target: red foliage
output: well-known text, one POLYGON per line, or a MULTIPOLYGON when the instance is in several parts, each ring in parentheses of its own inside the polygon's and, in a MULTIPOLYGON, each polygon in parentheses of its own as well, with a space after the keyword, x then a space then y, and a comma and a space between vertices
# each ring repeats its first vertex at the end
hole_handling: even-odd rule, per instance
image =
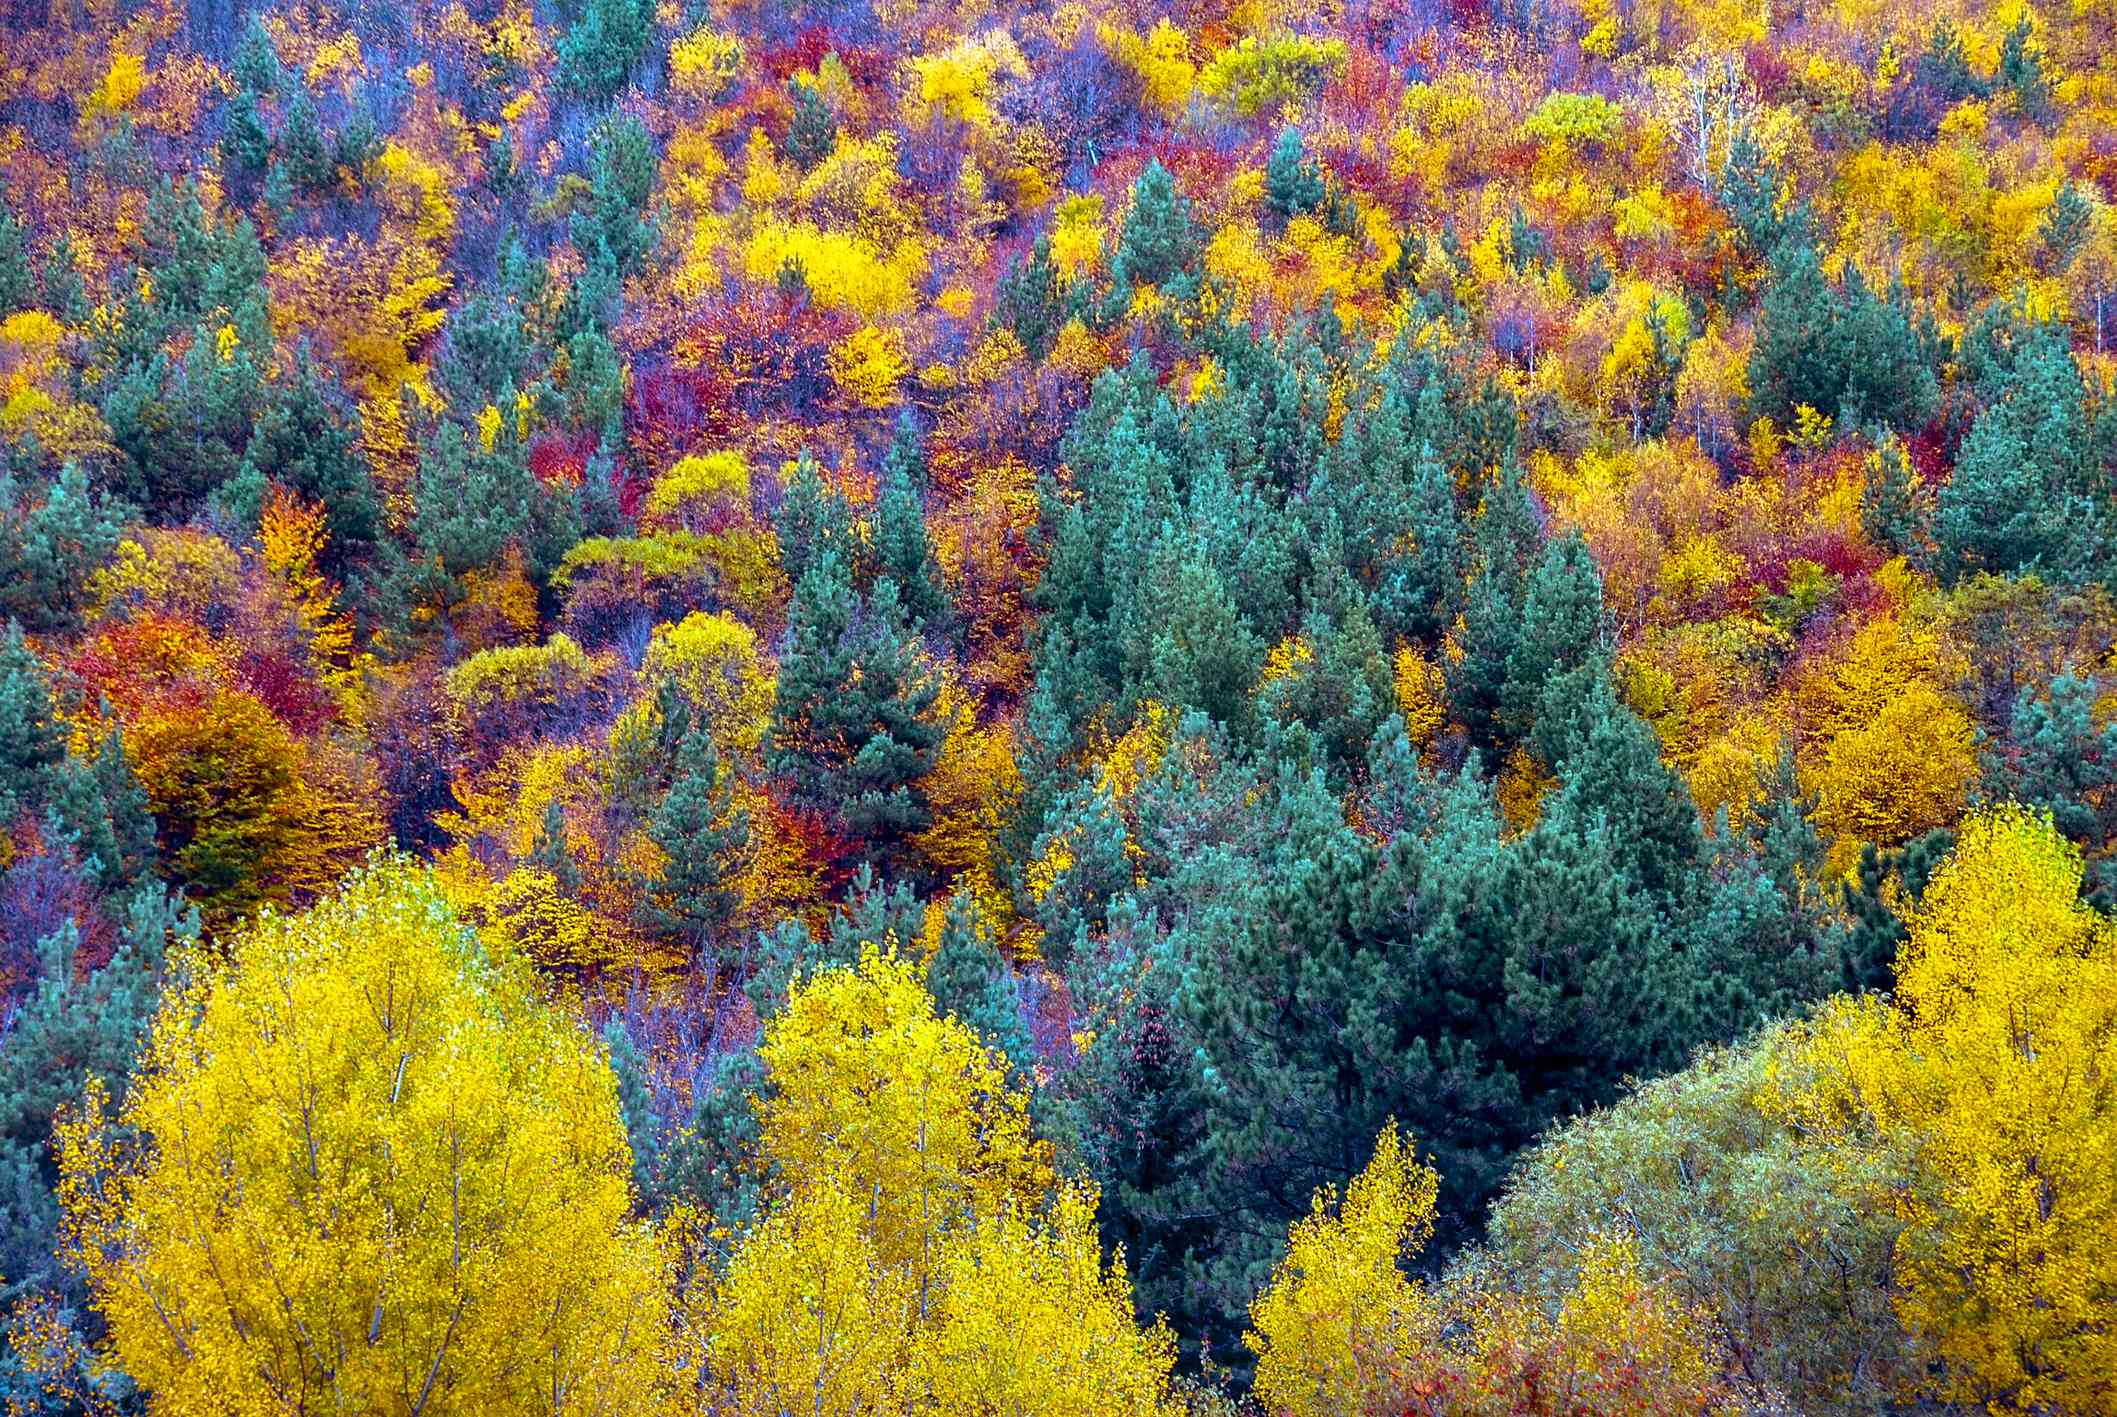
POLYGON ((1746 72, 1765 101, 1778 102, 1791 80, 1791 69, 1785 57, 1775 49, 1760 45, 1753 45, 1746 50, 1744 57, 1746 72))
POLYGON ((637 362, 627 393, 625 423, 631 457, 616 475, 620 507, 627 517, 636 517, 650 479, 633 470, 663 469, 703 442, 723 438, 734 430, 736 420, 728 383, 716 373, 658 357, 637 362))
POLYGON ((294 733, 305 736, 324 728, 335 716, 335 704, 306 664, 297 663, 280 654, 246 650, 239 660, 236 677, 241 686, 246 689, 294 733))
POLYGON ((889 53, 875 48, 845 45, 828 25, 806 26, 790 43, 765 49, 760 57, 762 70, 782 83, 795 73, 805 70, 813 71, 826 55, 835 53, 855 80, 865 88, 887 80, 895 61, 889 53))
POLYGON ((600 442, 600 436, 594 432, 566 433, 553 431, 540 434, 532 440, 528 449, 528 464, 532 473, 546 486, 577 485, 582 481, 587 464, 600 442))

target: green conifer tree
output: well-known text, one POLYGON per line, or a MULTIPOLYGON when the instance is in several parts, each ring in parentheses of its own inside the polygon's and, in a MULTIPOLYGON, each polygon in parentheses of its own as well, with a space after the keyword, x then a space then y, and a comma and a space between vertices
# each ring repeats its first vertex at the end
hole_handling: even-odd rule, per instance
POLYGON ((896 860, 906 855, 908 838, 931 823, 920 783, 932 768, 943 732, 928 716, 939 687, 923 663, 899 605, 895 583, 884 578, 867 598, 855 592, 850 572, 836 550, 825 550, 795 588, 777 692, 764 744, 766 768, 785 782, 790 800, 834 825, 867 861, 896 860))
POLYGON ((928 475, 923 439, 908 410, 900 416, 893 441, 883 463, 876 496, 872 542, 873 574, 895 581, 905 613, 915 632, 943 626, 950 605, 938 582, 938 568, 933 559, 925 523, 925 502, 928 475))
POLYGON ((31 307, 36 293, 36 282, 23 229, 10 210, 0 206, 0 318, 31 307))
POLYGON ((667 859, 662 875, 642 892, 640 922, 649 929, 682 942, 705 967, 709 990, 719 981, 741 899, 737 882, 749 844, 748 814, 736 807, 710 733, 695 727, 685 734, 677 752, 671 785, 647 823, 647 836, 667 859))
POLYGON ((1022 1016, 1020 990, 1012 969, 983 927, 971 897, 960 892, 950 898, 934 954, 928 961, 926 980, 938 1012, 956 1018, 977 1032, 986 1045, 1001 1054, 1018 1076, 1025 1075, 1034 1060, 1034 1048, 1022 1016))
POLYGON ((1266 205, 1281 225, 1294 217, 1311 213, 1324 206, 1325 188, 1320 171, 1305 157, 1302 132, 1294 126, 1281 130, 1266 167, 1266 205))
POLYGON ((794 109, 789 125, 785 146, 788 155, 803 171, 813 167, 833 150, 839 126, 837 116, 813 85, 797 79, 789 87, 794 109))

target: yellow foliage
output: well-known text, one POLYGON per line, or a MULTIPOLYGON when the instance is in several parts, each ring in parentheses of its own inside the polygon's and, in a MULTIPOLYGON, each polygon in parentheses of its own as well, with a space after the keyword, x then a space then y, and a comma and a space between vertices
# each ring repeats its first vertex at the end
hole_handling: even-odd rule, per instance
POLYGON ((913 88, 907 100, 908 116, 913 123, 923 123, 935 114, 982 129, 990 127, 994 116, 993 99, 1001 78, 1027 78, 1029 71, 1025 58, 1006 29, 993 29, 978 37, 964 36, 940 53, 913 58, 908 64, 913 88))
POLYGON ((375 189, 385 211, 408 224, 417 242, 445 247, 453 233, 456 217, 455 206, 449 194, 454 180, 444 167, 417 154, 394 140, 386 141, 375 165, 375 189))
POLYGON ((1816 771, 1817 823, 1838 837, 1832 863, 1848 867, 1862 843, 1895 846, 1931 828, 1951 825, 1962 811, 1978 775, 1975 728, 1962 705, 1929 683, 1915 682, 1906 686, 1867 724, 1845 729, 1830 740, 1816 771))
MULTIPOLYGON (((1727 1409, 1712 1398, 1719 1386, 1720 1362, 1712 1347, 1708 1317, 1666 1292, 1642 1282, 1637 1242, 1630 1237, 1596 1236, 1585 1246, 1574 1288, 1563 1300, 1554 1329, 1559 1353, 1576 1361, 1561 1381, 1582 1395, 1595 1392, 1599 1374, 1591 1364, 1615 1358, 1648 1377, 1653 1391, 1682 1395, 1666 1410, 1703 1413, 1727 1409)), ((1533 1315, 1527 1327, 1538 1327, 1533 1315)))
POLYGON ((310 661, 325 683, 342 690, 350 688, 354 634, 350 618, 337 611, 335 590, 317 567, 328 540, 323 505, 307 503, 275 486, 262 509, 258 541, 264 566, 289 589, 297 618, 308 639, 310 661))
POLYGON ((651 637, 640 669, 640 690, 619 726, 636 717, 645 723, 657 713, 656 702, 663 684, 673 684, 706 724, 718 752, 737 761, 750 761, 758 750, 773 703, 775 679, 753 629, 728 614, 692 612, 680 623, 657 626, 651 637))
POLYGON ((866 324, 832 347, 827 361, 831 378, 841 394, 856 407, 887 408, 897 402, 899 385, 909 369, 901 336, 895 329, 886 330, 866 324))
POLYGON ((658 1249, 631 1212, 631 1159, 610 1066, 570 1019, 542 1002, 527 968, 508 954, 491 955, 446 907, 427 874, 390 862, 352 876, 337 895, 298 917, 267 916, 236 941, 229 962, 194 957, 189 982, 169 994, 120 1116, 104 1117, 100 1082, 61 1130, 62 1186, 73 1251, 89 1279, 117 1358, 162 1411, 267 1414, 306 1404, 369 1411, 401 1410, 429 1392, 449 1411, 529 1411, 564 1389, 580 1411, 651 1412, 665 1289, 658 1249), (111 1121, 145 1140, 141 1148, 120 1147, 111 1121))
POLYGON ((1709 821, 1718 810, 1726 808, 1732 823, 1739 825, 1749 817, 1751 807, 1763 797, 1765 776, 1778 760, 1783 745, 1779 732, 1762 716, 1752 715, 1741 718, 1731 728, 1710 738, 1697 753, 1684 774, 1694 800, 1709 821))
POLYGON ((1314 660, 1314 649, 1305 636, 1296 636, 1284 638, 1267 653, 1259 678, 1260 687, 1290 676, 1314 660))
POLYGON ((682 457, 652 485, 641 509, 642 530, 704 529, 686 524, 690 521, 722 515, 748 516, 752 474, 746 456, 734 450, 682 457))
POLYGON ((917 238, 906 238, 886 254, 865 237, 825 231, 806 223, 787 225, 768 221, 760 225, 743 248, 743 261, 748 279, 761 283, 772 282, 789 261, 799 265, 813 297, 821 308, 845 308, 875 320, 911 310, 929 268, 925 247, 917 238))
POLYGON ((1104 199, 1100 194, 1068 195, 1055 208, 1051 238, 1052 260, 1064 277, 1071 279, 1096 268, 1102 257, 1106 235, 1104 199))
POLYGON ((671 43, 668 56, 672 89, 685 97, 710 103, 743 71, 745 48, 740 36, 724 35, 707 26, 701 26, 671 43))
POLYGON ((1022 779, 1015 759, 1011 734, 1005 724, 980 725, 974 703, 955 673, 945 672, 933 711, 935 719, 948 727, 931 771, 921 783, 933 823, 914 838, 921 854, 947 876, 968 887, 977 905, 990 917, 1006 921, 1012 914, 1010 893, 1001 886, 996 871, 995 844, 1022 790, 1022 779))
POLYGON ((1447 695, 1445 677, 1437 666, 1407 645, 1397 651, 1393 665, 1393 682, 1398 711, 1403 717, 1408 738, 1415 747, 1422 749, 1434 741, 1447 722, 1447 695))
POLYGON ((907 1411, 897 1377, 912 1320, 913 1286, 905 1270, 881 1264, 867 1226, 866 1201, 834 1176, 809 1179, 743 1237, 723 1276, 706 1275, 691 1300, 679 1352, 688 1349, 704 1383, 711 1383, 692 1410, 715 1417, 777 1417, 797 1410, 823 1417, 882 1417, 907 1411))
POLYGON ((761 126, 753 126, 746 143, 743 188, 744 201, 754 207, 766 207, 778 201, 788 193, 792 180, 788 166, 779 159, 776 148, 761 126))
POLYGON ((449 670, 445 683, 447 698, 455 712, 471 720, 500 707, 529 704, 549 707, 590 687, 611 664, 609 655, 591 656, 562 631, 541 645, 509 646, 481 651, 449 670))
POLYGON ((1262 36, 1248 35, 1216 53, 1198 75, 1198 91, 1231 107, 1246 119, 1309 97, 1345 68, 1348 51, 1342 39, 1321 40, 1283 32, 1262 36))
POLYGON ((127 114, 133 109, 146 88, 147 78, 144 56, 128 49, 118 49, 112 53, 109 65, 100 81, 83 102, 80 111, 80 125, 85 136, 101 122, 127 114))
POLYGON ((2117 1401, 2117 1352, 2108 1334, 2108 1308, 2117 1289, 2117 1117, 2105 1080, 2117 1072, 2117 926, 2080 902, 2081 856, 2044 818, 2007 806, 1966 819, 1955 851, 1934 876, 1907 922, 1893 995, 1839 1000, 1796 1037, 1802 1062, 1759 1100, 1799 1122, 1831 1162, 1860 1177, 1877 1151, 1897 1159, 1899 1180, 1873 1199, 1898 1214, 1899 1315, 1936 1358, 1933 1396, 2003 1411, 2104 1411, 2117 1401))
POLYGON ((1253 1306, 1245 1342, 1258 1356, 1255 1391, 1270 1410, 1285 1417, 1330 1417, 1383 1411, 1402 1388, 1405 1369, 1437 1344, 1442 1317, 1425 1292, 1406 1278, 1402 1265, 1420 1253, 1432 1234, 1438 1182, 1434 1171, 1420 1163, 1391 1121, 1378 1136, 1372 1159, 1340 1197, 1330 1185, 1316 1191, 1310 1214, 1292 1225, 1287 1253, 1253 1306))
POLYGON ((1024 1096, 1007 1088, 1004 1068, 962 1023, 937 1017, 917 967, 870 946, 858 966, 796 981, 787 1010, 768 1025, 760 1051, 769 1083, 756 1107, 775 1184, 760 1220, 742 1237, 722 1275, 704 1269, 683 1298, 676 1347, 702 1377, 695 1412, 773 1417, 792 1410, 850 1416, 920 1412, 1176 1417, 1166 1388, 1175 1348, 1164 1326, 1139 1330, 1122 1264, 1102 1261, 1091 1188, 1055 1185, 1046 1144, 1031 1140, 1024 1096))
POLYGON ((90 574, 88 589, 92 622, 144 611, 165 613, 194 623, 204 621, 210 607, 221 604, 240 578, 241 566, 237 552, 218 537, 194 531, 146 528, 120 542, 110 560, 90 574))
POLYGON ((1163 16, 1144 37, 1129 30, 1118 31, 1105 26, 1105 42, 1111 46, 1119 62, 1132 70, 1140 79, 1145 100, 1171 119, 1181 117, 1189 105, 1199 71, 1193 61, 1191 39, 1182 29, 1163 16))
POLYGON ((965 1024, 937 1017, 918 967, 870 944, 857 969, 829 971, 797 984, 786 1010, 769 1027, 759 1050, 773 1086, 757 1107, 765 1153, 786 1178, 835 1178, 863 1198, 877 1258, 883 1265, 908 1267, 922 1288, 934 1277, 942 1233, 961 1215, 995 1216, 1005 1207, 1033 1206, 1053 1182, 1048 1145, 1030 1133, 1025 1095, 1009 1087, 1004 1067, 965 1024))
POLYGON ((1495 795, 1505 825, 1511 833, 1527 832, 1539 818, 1543 798, 1558 782, 1539 759, 1522 747, 1517 747, 1507 756, 1495 785, 1495 795))
POLYGON ((567 894, 550 871, 527 867, 516 869, 498 881, 480 902, 479 914, 489 939, 504 941, 507 947, 545 970, 585 979, 634 962, 637 954, 626 934, 567 894))
POLYGON ((1098 784, 1120 803, 1129 802, 1140 784, 1157 769, 1174 738, 1179 716, 1162 702, 1150 700, 1143 704, 1137 716, 1124 734, 1094 754, 1098 784))
POLYGON ((948 1249, 942 1268, 940 1298, 914 1341, 910 1358, 914 1391, 937 1413, 1006 1413, 1016 1417, 1156 1417, 1181 1411, 1169 1400, 1168 1377, 1176 1359, 1174 1337, 1161 1322, 1143 1331, 1135 1320, 1132 1290, 1120 1262, 1104 1265, 1096 1222, 1097 1195, 1091 1187, 1064 1185, 1045 1216, 1008 1208, 991 1217, 978 1217, 948 1249))

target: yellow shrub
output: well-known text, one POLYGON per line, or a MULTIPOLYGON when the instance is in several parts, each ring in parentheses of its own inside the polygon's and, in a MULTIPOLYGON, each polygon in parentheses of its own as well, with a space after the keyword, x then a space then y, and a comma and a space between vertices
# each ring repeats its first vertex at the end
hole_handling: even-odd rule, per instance
POLYGON ((886 408, 897 402, 898 388, 909 367, 902 350, 902 337, 898 332, 865 325, 831 348, 828 369, 835 385, 848 402, 865 408, 886 408))

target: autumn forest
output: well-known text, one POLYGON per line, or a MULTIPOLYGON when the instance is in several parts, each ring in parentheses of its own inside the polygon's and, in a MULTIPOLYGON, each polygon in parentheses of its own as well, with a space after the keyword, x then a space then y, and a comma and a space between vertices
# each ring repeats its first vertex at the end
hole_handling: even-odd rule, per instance
POLYGON ((2117 3, 2087 0, 0 0, 0 1401, 7 1417, 532 1414, 641 1417, 1682 1417, 2117 1413, 2117 3))

